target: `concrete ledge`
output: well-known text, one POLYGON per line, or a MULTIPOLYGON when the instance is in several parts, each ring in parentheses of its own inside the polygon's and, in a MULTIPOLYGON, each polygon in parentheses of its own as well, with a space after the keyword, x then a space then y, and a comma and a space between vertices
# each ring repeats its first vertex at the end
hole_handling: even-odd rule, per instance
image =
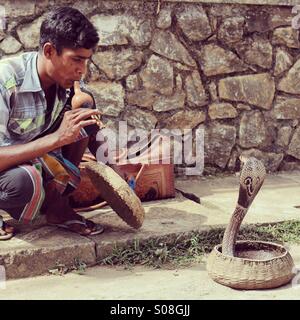
POLYGON ((12 239, 8 241, 1 241, 0 256, 0 264, 5 266, 7 279, 18 278, 22 278, 40 275, 48 273, 49 269, 53 269, 58 263, 68 266, 73 266, 76 259, 83 261, 89 266, 94 265, 96 261, 95 248, 94 242, 88 239, 69 232, 57 229, 53 227, 45 226, 32 231, 28 233, 22 233, 17 235, 12 239))
POLYGON ((205 231, 209 229, 205 223, 207 219, 204 215, 198 213, 200 205, 195 203, 180 196, 176 198, 172 200, 156 201, 149 204, 145 204, 146 217, 143 225, 139 230, 135 230, 126 225, 114 212, 109 212, 103 215, 94 218, 93 220, 98 222, 105 226, 106 232, 98 236, 90 237, 96 244, 97 259, 105 258, 111 254, 115 246, 124 247, 136 239, 141 243, 149 239, 158 238, 164 239, 167 238, 172 239, 181 234, 193 231, 205 231))

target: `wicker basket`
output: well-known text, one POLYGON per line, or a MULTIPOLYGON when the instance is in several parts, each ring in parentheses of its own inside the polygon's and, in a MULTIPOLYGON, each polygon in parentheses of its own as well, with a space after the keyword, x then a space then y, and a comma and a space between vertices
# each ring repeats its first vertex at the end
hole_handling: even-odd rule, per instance
POLYGON ((286 249, 281 245, 269 242, 255 241, 237 241, 235 247, 237 256, 234 257, 222 254, 222 248, 221 244, 214 247, 208 258, 207 265, 207 270, 211 278, 215 281, 226 286, 237 289, 265 289, 279 287, 291 281, 294 276, 293 272, 294 264, 292 257, 286 249), (259 252, 263 252, 267 253, 269 257, 259 258, 255 259, 246 257, 253 252, 259 254, 259 252))

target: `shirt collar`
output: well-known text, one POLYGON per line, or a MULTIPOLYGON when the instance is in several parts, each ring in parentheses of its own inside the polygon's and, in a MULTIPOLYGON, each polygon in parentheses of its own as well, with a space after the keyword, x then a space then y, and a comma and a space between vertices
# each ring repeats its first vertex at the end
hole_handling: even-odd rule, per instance
MULTIPOLYGON (((20 88, 19 92, 36 92, 43 91, 40 81, 37 69, 37 64, 38 52, 34 52, 27 62, 23 82, 20 88)), ((63 101, 64 102, 66 101, 70 94, 70 90, 68 88, 67 90, 61 87, 58 87, 57 91, 58 95, 58 99, 63 101)))
POLYGON ((25 69, 25 72, 23 82, 20 88, 19 92, 35 92, 42 91, 37 69, 37 62, 38 52, 34 52, 27 62, 25 69))

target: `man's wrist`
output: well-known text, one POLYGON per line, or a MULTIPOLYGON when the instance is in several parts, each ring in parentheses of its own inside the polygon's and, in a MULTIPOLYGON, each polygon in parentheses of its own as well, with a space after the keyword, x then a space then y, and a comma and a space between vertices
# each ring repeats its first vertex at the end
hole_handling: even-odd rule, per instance
POLYGON ((52 150, 56 149, 60 147, 62 147, 62 145, 59 138, 55 133, 52 133, 44 137, 49 145, 52 149, 52 150))

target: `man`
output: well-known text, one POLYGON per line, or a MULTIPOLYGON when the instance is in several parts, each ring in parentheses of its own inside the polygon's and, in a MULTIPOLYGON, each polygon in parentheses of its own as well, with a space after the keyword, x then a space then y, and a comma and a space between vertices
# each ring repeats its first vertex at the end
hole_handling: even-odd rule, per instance
MULTIPOLYGON (((97 45, 99 38, 95 28, 79 10, 68 7, 62 7, 51 11, 41 25, 39 52, 29 52, 16 57, 0 61, 0 208, 22 223, 32 223, 40 211, 46 214, 46 219, 49 224, 60 226, 83 235, 97 234, 103 231, 102 227, 76 214, 69 204, 68 196, 80 182, 78 166, 87 147, 95 156, 98 145, 96 138, 98 127, 95 120, 90 117, 100 113, 94 108, 81 108, 65 111, 67 106, 71 105, 71 99, 74 92, 74 82, 80 80, 86 71, 87 63, 97 45), (53 129, 55 123, 57 128, 53 129)), ((0 241, 13 237, 14 229, 0 219, 0 241)))

